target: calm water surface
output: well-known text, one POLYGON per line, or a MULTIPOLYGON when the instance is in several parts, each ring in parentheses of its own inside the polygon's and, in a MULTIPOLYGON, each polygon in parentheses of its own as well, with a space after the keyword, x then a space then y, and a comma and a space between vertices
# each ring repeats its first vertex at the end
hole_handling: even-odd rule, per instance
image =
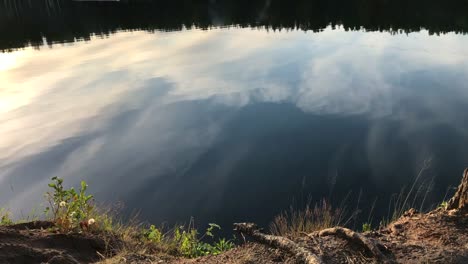
MULTIPOLYGON (((276 30, 264 23, 253 27, 220 20, 204 26, 185 26, 192 17, 178 23, 180 30, 167 32, 122 22, 112 29, 85 21, 72 22, 91 30, 77 30, 69 24, 51 24, 46 27, 49 31, 57 27, 57 34, 48 33, 25 22, 27 9, 4 12, 2 18, 15 27, 2 26, 0 62, 0 205, 11 209, 17 215, 27 215, 33 208, 40 208, 42 195, 51 176, 60 176, 71 185, 85 179, 98 200, 108 203, 123 202, 127 211, 140 210, 142 219, 157 223, 186 222, 192 215, 199 223, 214 222, 227 226, 233 222, 246 220, 266 224, 276 214, 290 205, 327 197, 338 204, 347 196, 351 207, 367 209, 377 199, 376 217, 385 216, 392 194, 411 184, 425 162, 428 167, 419 179, 420 192, 429 191, 425 206, 441 200, 450 185, 456 185, 463 169, 468 163, 468 38, 456 24, 443 25, 446 31, 433 34, 432 29, 367 31, 363 28, 351 30, 344 25, 318 27, 315 31, 287 28, 276 30), (88 41, 69 41, 83 37, 88 41), (105 28, 106 34, 94 28, 105 28)), ((43 23, 63 19, 62 9, 49 9, 50 13, 28 19, 43 23)))

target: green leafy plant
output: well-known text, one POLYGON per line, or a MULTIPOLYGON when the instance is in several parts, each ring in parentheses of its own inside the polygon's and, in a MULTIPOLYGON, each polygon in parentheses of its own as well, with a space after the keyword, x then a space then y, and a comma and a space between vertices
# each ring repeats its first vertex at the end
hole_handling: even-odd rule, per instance
POLYGON ((53 177, 48 185, 53 190, 45 194, 48 201, 49 205, 45 210, 46 215, 52 214, 51 217, 60 230, 65 231, 69 231, 78 227, 81 221, 87 221, 94 210, 92 202, 94 196, 86 194, 86 191, 88 186, 85 181, 81 181, 80 188, 77 192, 73 187, 69 189, 65 189, 63 185, 63 179, 57 177, 53 177))
MULTIPOLYGON (((115 219, 109 211, 103 211, 96 208, 93 203, 93 196, 86 193, 88 185, 83 180, 78 191, 72 187, 68 189, 63 186, 63 179, 54 176, 48 186, 52 189, 45 194, 49 205, 45 210, 45 214, 54 222, 56 226, 55 230, 62 232, 69 232, 85 226, 88 230, 91 222, 97 222, 97 226, 93 227, 93 230, 102 234, 111 234, 111 236, 117 235, 133 245, 145 245, 151 248, 155 247, 171 254, 192 258, 209 255, 217 255, 236 246, 231 240, 221 239, 215 240, 215 231, 222 229, 219 225, 212 223, 209 224, 206 230, 201 236, 195 227, 192 219, 187 227, 181 226, 177 226, 172 230, 165 233, 154 225, 144 228, 135 224, 123 225, 115 219)), ((4 217, 1 222, 7 222, 8 217, 4 217)))
POLYGON ((224 238, 222 238, 213 244, 213 245, 216 252, 214 252, 215 254, 216 255, 225 251, 227 251, 235 247, 235 245, 231 240, 227 240, 224 238))
POLYGON ((444 209, 448 207, 448 202, 446 201, 444 201, 437 207, 440 208, 444 209))
POLYGON ((1 210, 0 208, 0 225, 9 225, 13 224, 13 221, 11 219, 10 212, 2 208, 1 210))
POLYGON ((362 232, 368 232, 372 230, 371 224, 369 223, 364 223, 362 226, 362 232))
POLYGON ((216 255, 233 248, 235 245, 231 240, 221 239, 215 242, 215 230, 219 230, 222 228, 218 225, 213 223, 209 224, 205 232, 202 236, 199 236, 199 232, 194 228, 193 219, 192 219, 187 227, 181 226, 177 226, 170 232, 165 234, 159 229, 152 225, 148 228, 143 230, 142 234, 145 241, 152 243, 160 247, 166 248, 170 251, 188 258, 194 258, 209 255, 216 255))
POLYGON ((163 241, 164 237, 164 236, 160 230, 155 227, 155 225, 151 225, 149 229, 144 231, 143 234, 144 238, 149 241, 152 242, 156 243, 160 243, 163 241))
POLYGON ((205 235, 210 237, 213 238, 214 238, 213 232, 215 228, 216 229, 220 230, 222 228, 218 225, 213 223, 209 223, 209 227, 207 229, 205 233, 205 235))
POLYGON ((196 229, 192 228, 188 228, 188 230, 183 230, 183 227, 178 227, 180 228, 176 228, 175 238, 175 242, 178 244, 178 248, 181 254, 187 257, 196 257, 205 255, 204 253, 203 255, 204 248, 200 246, 199 241, 197 237, 198 236, 198 232, 196 229))
POLYGON ((231 249, 235 246, 233 242, 224 238, 219 239, 217 242, 208 243, 203 241, 207 237, 209 238, 206 240, 215 240, 214 230, 221 230, 220 226, 214 223, 210 223, 203 236, 197 239, 197 231, 193 229, 190 230, 190 232, 186 232, 184 237, 184 232, 182 232, 182 241, 187 242, 182 244, 181 251, 184 256, 194 258, 192 257, 197 257, 209 255, 217 255, 223 252, 231 249), (184 247, 188 245, 190 247, 184 247))

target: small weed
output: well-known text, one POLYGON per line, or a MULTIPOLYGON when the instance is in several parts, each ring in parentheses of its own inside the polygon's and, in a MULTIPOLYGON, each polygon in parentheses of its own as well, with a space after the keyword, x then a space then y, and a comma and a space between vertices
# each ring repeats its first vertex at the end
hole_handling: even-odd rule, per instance
MULTIPOLYGON (((111 257, 113 252, 144 252, 142 253, 161 251, 168 254, 192 258, 209 255, 216 255, 235 247, 233 241, 222 238, 218 240, 215 235, 216 231, 222 229, 219 225, 210 223, 204 233, 200 235, 195 226, 192 218, 187 227, 177 226, 168 232, 164 232, 153 225, 145 228, 134 218, 125 223, 116 220, 115 215, 110 209, 104 210, 95 207, 92 195, 87 194, 87 184, 83 180, 78 191, 72 187, 68 189, 64 187, 63 179, 54 176, 48 186, 52 189, 44 194, 48 204, 44 211, 44 216, 54 223, 56 227, 50 228, 49 232, 57 232, 66 233, 80 231, 90 231, 101 236, 105 242, 106 250, 111 257), (115 243, 116 238, 124 243, 115 243)), ((8 210, 0 209, 0 225, 9 225, 13 223, 8 210)))
POLYGON ((216 242, 213 245, 217 253, 220 253, 231 249, 235 247, 235 244, 230 240, 226 240, 225 238, 221 238, 223 239, 220 239, 216 242))
POLYGON ((172 252, 176 252, 177 255, 181 255, 188 258, 194 258, 209 255, 216 255, 233 248, 235 245, 231 240, 221 239, 217 241, 214 241, 215 237, 214 231, 222 228, 219 225, 210 223, 204 234, 200 237, 197 230, 193 226, 193 219, 187 229, 183 226, 176 226, 172 231, 165 234, 159 229, 152 225, 147 229, 144 229, 142 233, 144 240, 162 248, 166 248, 167 251, 172 252), (213 240, 212 244, 205 241, 213 240))
POLYGON ((48 186, 54 191, 46 193, 46 199, 48 200, 49 206, 44 210, 46 215, 52 214, 52 219, 60 230, 65 231, 70 231, 79 227, 81 221, 87 221, 94 210, 92 203, 93 196, 85 194, 88 186, 83 180, 80 185, 80 188, 77 192, 74 188, 66 189, 63 186, 63 179, 54 176, 48 186))
POLYGON ((437 207, 440 208, 444 209, 448 207, 448 202, 446 201, 444 201, 437 207))
POLYGON ((362 232, 368 232, 372 230, 371 224, 369 223, 364 223, 362 226, 362 232))
POLYGON ((11 220, 11 216, 9 211, 2 208, 1 210, 0 208, 0 225, 9 225, 13 224, 13 221, 11 220))
POLYGON ((163 241, 164 237, 164 236, 160 230, 155 227, 155 225, 151 225, 149 229, 148 230, 144 230, 143 235, 144 238, 149 241, 155 243, 160 243, 163 241))
POLYGON ((205 235, 210 237, 213 238, 214 238, 213 231, 216 229, 220 230, 222 228, 218 225, 213 223, 209 223, 209 227, 207 229, 205 233, 205 235))

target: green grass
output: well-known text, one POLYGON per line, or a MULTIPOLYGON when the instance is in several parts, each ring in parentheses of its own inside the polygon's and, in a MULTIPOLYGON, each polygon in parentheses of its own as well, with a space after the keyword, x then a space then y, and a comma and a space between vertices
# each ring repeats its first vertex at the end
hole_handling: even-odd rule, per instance
POLYGON ((152 225, 148 228, 142 230, 141 236, 143 240, 152 243, 161 249, 166 252, 172 252, 185 257, 192 258, 209 255, 217 255, 223 252, 231 249, 235 247, 233 241, 222 238, 216 239, 214 234, 215 230, 221 230, 220 226, 216 224, 210 223, 204 233, 200 235, 198 231, 194 228, 193 219, 192 219, 187 227, 183 226, 177 226, 167 232, 162 232, 163 229, 159 229, 152 225))
MULTIPOLYGON (((112 210, 99 208, 95 203, 94 196, 87 193, 88 186, 85 181, 81 182, 79 188, 65 188, 63 179, 54 176, 48 185, 50 189, 45 195, 47 206, 39 218, 53 222, 55 226, 51 231, 65 234, 76 233, 92 233, 104 239, 108 248, 108 258, 118 252, 122 254, 126 252, 145 254, 161 253, 189 258, 211 255, 216 255, 235 247, 234 241, 214 236, 216 231, 222 229, 219 225, 210 223, 202 234, 196 229, 192 218, 187 226, 179 225, 169 230, 158 228, 154 225, 145 225, 138 221, 136 216, 127 221, 119 220, 116 213, 112 210), (119 243, 115 249, 115 238, 124 243, 119 243)), ((13 223, 10 212, 4 209, 0 209, 0 225, 9 225, 13 223)))
POLYGON ((166 232, 163 228, 158 229, 155 225, 146 226, 137 222, 136 217, 127 224, 125 224, 121 221, 117 221, 115 216, 108 210, 104 211, 95 206, 94 197, 86 193, 88 185, 83 180, 78 191, 73 188, 67 189, 64 188, 62 179, 54 177, 49 185, 51 191, 46 193, 49 206, 46 208, 45 212, 56 225, 60 232, 92 232, 104 234, 111 236, 117 236, 129 246, 127 249, 150 251, 160 251, 174 255, 192 258, 209 255, 216 255, 221 253, 234 247, 234 243, 230 240, 215 237, 214 232, 221 229, 220 225, 213 224, 209 224, 205 232, 201 234, 195 227, 193 219, 192 218, 187 227, 183 225, 179 225, 166 232))

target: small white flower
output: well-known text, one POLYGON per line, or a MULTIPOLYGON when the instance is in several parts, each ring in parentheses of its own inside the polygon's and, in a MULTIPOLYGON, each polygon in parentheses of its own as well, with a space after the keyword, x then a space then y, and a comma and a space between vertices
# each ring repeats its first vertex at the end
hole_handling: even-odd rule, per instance
POLYGON ((66 206, 66 202, 65 201, 61 201, 59 204, 60 207, 65 207, 66 206))
POLYGON ((95 219, 92 218, 88 220, 88 226, 90 226, 94 224, 95 223, 95 219))
POLYGON ((72 217, 77 213, 74 211, 70 213, 71 218, 72 217))

